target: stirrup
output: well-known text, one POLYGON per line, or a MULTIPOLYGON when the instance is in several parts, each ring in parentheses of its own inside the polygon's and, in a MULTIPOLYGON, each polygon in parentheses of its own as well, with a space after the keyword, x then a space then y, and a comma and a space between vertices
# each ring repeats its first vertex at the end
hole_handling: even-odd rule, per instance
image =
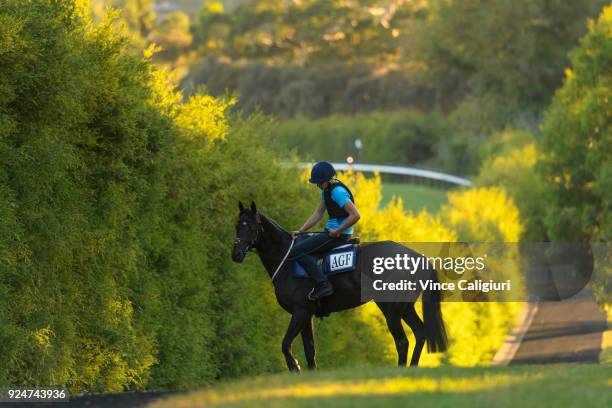
POLYGON ((335 292, 334 291, 333 287, 329 281, 325 281, 325 282, 319 285, 317 285, 311 290, 307 296, 307 299, 311 301, 316 301, 320 299, 331 295, 335 292), (324 289, 321 287, 326 287, 326 290, 321 293, 317 294, 315 293, 319 290, 324 289))

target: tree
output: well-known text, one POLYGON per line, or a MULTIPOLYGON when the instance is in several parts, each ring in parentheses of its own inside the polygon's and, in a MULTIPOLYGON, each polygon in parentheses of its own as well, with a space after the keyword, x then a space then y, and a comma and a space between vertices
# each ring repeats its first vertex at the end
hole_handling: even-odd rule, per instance
POLYGON ((448 111, 463 100, 468 94, 484 100, 481 104, 473 100, 467 102, 478 105, 478 109, 490 110, 491 100, 498 110, 485 119, 498 127, 512 120, 517 111, 538 112, 549 103, 549 98, 560 82, 566 61, 566 53, 585 31, 585 19, 598 11, 605 1, 601 0, 567 1, 535 0, 460 0, 433 0, 427 11, 427 17, 417 24, 417 29, 407 33, 405 38, 408 58, 424 62, 431 73, 430 80, 435 83, 448 111))
POLYGON ((611 241, 612 234, 612 126, 612 6, 607 6, 596 21, 589 22, 588 33, 580 42, 579 46, 570 53, 571 69, 567 70, 563 86, 558 90, 546 115, 542 128, 543 137, 542 146, 543 157, 540 169, 549 186, 550 203, 545 220, 550 238, 577 241, 611 241))
MULTIPOLYGON (((578 47, 570 53, 571 69, 567 69, 563 86, 558 90, 546 115, 542 128, 543 137, 542 144, 543 157, 539 168, 548 188, 548 206, 544 221, 550 237, 554 240, 608 242, 612 239, 612 16, 612 6, 606 6, 597 21, 590 21, 587 35, 582 38, 578 47)), ((590 284, 599 303, 611 304, 612 269, 609 250, 596 244, 591 247, 596 257, 596 266, 590 284)))
POLYGON ((241 5, 231 13, 225 12, 220 1, 209 1, 205 3, 194 31, 195 41, 203 55, 223 55, 235 58, 265 59, 303 64, 320 61, 335 60, 339 61, 395 54, 398 50, 398 10, 409 6, 399 1, 360 0, 351 2, 336 0, 315 0, 299 2, 288 2, 281 0, 262 0, 241 5))

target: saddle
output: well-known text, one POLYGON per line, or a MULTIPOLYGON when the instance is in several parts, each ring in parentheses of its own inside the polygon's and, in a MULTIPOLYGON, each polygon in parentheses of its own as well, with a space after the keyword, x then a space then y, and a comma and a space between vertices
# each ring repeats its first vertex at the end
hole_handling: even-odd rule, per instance
MULTIPOLYGON (((327 277, 346 272, 355 271, 357 264, 357 249, 360 242, 359 237, 353 237, 344 244, 327 251, 319 252, 313 252, 311 255, 317 258, 323 272, 327 277)), ((297 278, 309 278, 308 274, 297 261, 293 261, 292 268, 293 276, 297 278)))
MULTIPOLYGON (((348 245, 352 245, 355 246, 359 244, 360 244, 360 238, 358 237, 352 237, 344 244, 340 246, 336 247, 331 250, 332 251, 338 248, 344 247, 348 245)), ((316 251, 311 254, 312 255, 318 258, 320 258, 325 254, 330 252, 330 250, 326 250, 328 251, 324 251, 320 252, 316 251)))

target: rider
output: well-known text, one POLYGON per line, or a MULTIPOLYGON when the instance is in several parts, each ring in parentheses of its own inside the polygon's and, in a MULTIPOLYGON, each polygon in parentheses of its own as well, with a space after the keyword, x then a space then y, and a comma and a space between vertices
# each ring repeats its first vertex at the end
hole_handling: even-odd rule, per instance
POLYGON ((347 186, 335 178, 336 172, 331 163, 323 161, 315 164, 311 170, 310 183, 315 184, 321 189, 321 199, 317 208, 298 231, 292 231, 292 238, 296 239, 298 234, 306 231, 316 224, 323 216, 326 209, 329 217, 325 227, 325 233, 310 235, 295 243, 289 255, 292 259, 296 259, 316 284, 312 291, 308 294, 308 299, 313 301, 332 294, 334 290, 331 284, 323 273, 316 259, 309 254, 316 252, 321 252, 332 249, 347 242, 350 238, 353 231, 353 225, 360 219, 360 215, 354 204, 353 196, 347 186))

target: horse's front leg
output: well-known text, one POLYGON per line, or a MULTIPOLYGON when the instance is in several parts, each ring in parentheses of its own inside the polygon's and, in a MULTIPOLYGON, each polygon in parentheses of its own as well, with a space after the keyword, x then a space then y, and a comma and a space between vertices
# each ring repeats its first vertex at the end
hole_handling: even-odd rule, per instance
POLYGON ((310 369, 316 369, 316 362, 315 355, 316 353, 315 348, 313 326, 313 317, 311 314, 306 320, 304 328, 301 333, 304 348, 305 356, 307 360, 309 370, 310 369))
POLYGON ((282 352, 285 357, 288 369, 292 371, 300 372, 300 367, 292 352, 291 346, 294 339, 303 329, 309 314, 302 310, 296 310, 293 314, 285 335, 282 342, 282 352))

